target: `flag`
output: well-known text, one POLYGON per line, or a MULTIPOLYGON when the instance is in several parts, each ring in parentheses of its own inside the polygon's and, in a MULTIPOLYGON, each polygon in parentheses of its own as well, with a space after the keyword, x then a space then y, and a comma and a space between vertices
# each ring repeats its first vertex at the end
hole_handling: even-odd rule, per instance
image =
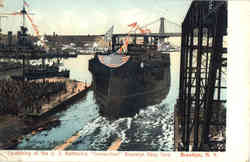
POLYGON ((24 5, 27 7, 29 7, 29 4, 25 1, 24 0, 24 5))
POLYGON ((3 0, 0 0, 0 7, 4 7, 4 5, 3 0))
POLYGON ((112 40, 112 36, 114 28, 114 26, 113 26, 105 33, 104 40, 106 42, 111 41, 112 40))
POLYGON ((125 44, 127 47, 128 45, 129 37, 126 37, 125 44))
POLYGON ((135 22, 133 23, 128 25, 128 27, 133 27, 133 28, 137 26, 137 22, 135 22))
POLYGON ((118 54, 125 53, 129 50, 127 49, 129 41, 129 36, 127 36, 123 42, 123 45, 119 48, 117 52, 118 54))

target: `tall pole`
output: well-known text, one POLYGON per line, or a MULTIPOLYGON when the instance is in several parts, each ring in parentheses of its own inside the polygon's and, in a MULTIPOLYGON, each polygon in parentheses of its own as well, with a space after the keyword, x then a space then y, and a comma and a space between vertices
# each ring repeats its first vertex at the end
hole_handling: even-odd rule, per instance
POLYGON ((23 10, 22 14, 23 18, 23 26, 25 26, 25 22, 24 11, 24 0, 23 1, 23 10))
POLYGON ((23 10, 21 11, 23 18, 23 25, 25 28, 25 16, 26 12, 25 7, 25 1, 23 0, 23 10))
MULTIPOLYGON (((23 79, 22 77, 23 81, 23 85, 24 87, 25 75, 25 57, 24 53, 22 53, 23 55, 23 79)), ((25 27, 25 13, 26 13, 25 9, 24 0, 23 1, 23 10, 21 11, 23 18, 23 27, 25 27)), ((25 32, 24 30, 23 32, 25 32)))

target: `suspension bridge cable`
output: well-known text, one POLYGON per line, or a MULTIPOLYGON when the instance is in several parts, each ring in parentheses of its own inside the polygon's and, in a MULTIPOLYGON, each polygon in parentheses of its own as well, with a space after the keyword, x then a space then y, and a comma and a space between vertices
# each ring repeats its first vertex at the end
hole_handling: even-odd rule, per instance
POLYGON ((167 19, 166 17, 165 19, 166 21, 178 27, 181 27, 181 25, 176 23, 172 21, 167 19))
POLYGON ((142 26, 142 28, 147 27, 161 20, 159 18, 149 23, 142 26))

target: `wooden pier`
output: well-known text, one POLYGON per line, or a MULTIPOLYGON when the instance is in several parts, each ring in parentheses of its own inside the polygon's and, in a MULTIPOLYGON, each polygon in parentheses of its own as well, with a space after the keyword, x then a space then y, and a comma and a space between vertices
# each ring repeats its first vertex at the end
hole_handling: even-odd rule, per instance
MULTIPOLYGON (((63 78, 51 78, 49 79, 45 79, 48 81, 65 81, 66 83, 66 92, 60 92, 60 93, 56 95, 51 97, 50 102, 46 103, 41 105, 41 109, 39 112, 35 111, 31 112, 27 112, 25 115, 36 117, 38 117, 42 116, 47 113, 53 110, 58 108, 61 105, 67 103, 76 98, 86 93, 85 92, 92 86, 80 81, 71 80, 63 78)), ((42 79, 39 81, 43 81, 42 79)))

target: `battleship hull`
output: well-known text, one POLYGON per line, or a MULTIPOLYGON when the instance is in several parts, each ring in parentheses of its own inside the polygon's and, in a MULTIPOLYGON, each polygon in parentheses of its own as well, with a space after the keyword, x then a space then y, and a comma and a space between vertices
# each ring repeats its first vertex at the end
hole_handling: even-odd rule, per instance
POLYGON ((168 94, 170 86, 170 58, 168 54, 160 55, 156 58, 140 59, 142 57, 132 56, 121 66, 113 68, 105 64, 96 56, 89 61, 89 70, 92 74, 93 77, 94 93, 96 101, 99 106, 99 110, 102 115, 106 117, 112 118, 127 117, 132 116, 139 112, 141 109, 151 105, 159 104, 168 94))

